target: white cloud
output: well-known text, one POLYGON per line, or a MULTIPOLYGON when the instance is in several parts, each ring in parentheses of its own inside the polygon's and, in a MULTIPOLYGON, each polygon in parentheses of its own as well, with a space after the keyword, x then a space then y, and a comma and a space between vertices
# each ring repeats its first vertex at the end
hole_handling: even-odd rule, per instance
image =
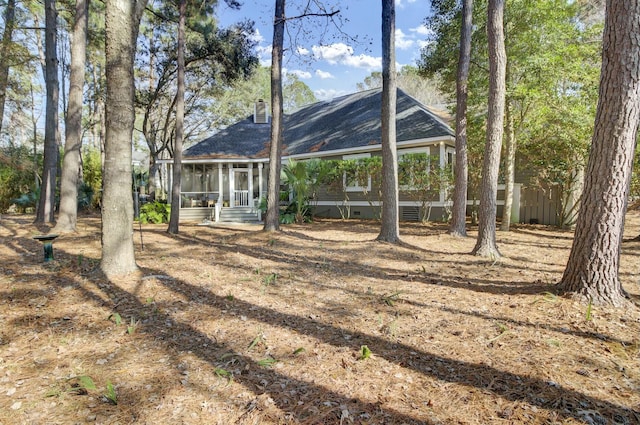
POLYGON ((256 28, 254 32, 254 33, 249 36, 249 39, 257 43, 257 44, 261 44, 265 40, 263 36, 260 33, 259 29, 256 28))
POLYGON ((433 34, 433 31, 425 25, 420 25, 420 26, 413 28, 410 29, 410 31, 418 34, 422 36, 429 36, 433 34))
POLYGON ((418 41, 418 46, 419 44, 420 49, 422 49, 434 43, 431 41, 421 40, 423 41, 418 41))
POLYGON ((287 71, 288 74, 296 75, 299 79, 310 79, 312 78, 312 74, 310 72, 301 70, 294 70, 290 71, 287 71))
POLYGON ((362 54, 357 56, 352 56, 346 59, 345 64, 357 68, 363 68, 371 70, 377 69, 381 69, 382 65, 382 57, 374 57, 362 54))
POLYGON ((343 43, 334 43, 336 44, 321 46, 313 46, 312 49, 315 59, 326 60, 329 64, 335 65, 339 64, 357 68, 374 69, 381 69, 381 58, 362 54, 358 55, 354 55, 353 48, 343 43))
POLYGON ((403 50, 407 50, 411 48, 415 43, 415 41, 409 38, 407 38, 407 35, 400 29, 396 29, 395 34, 395 44, 396 48, 403 50))
POLYGON ((304 56, 309 54, 310 53, 309 50, 301 46, 300 46, 298 47, 297 48, 297 53, 300 55, 304 56))
POLYGON ((405 7, 405 2, 409 4, 415 3, 417 1, 415 0, 395 0, 395 3, 398 8, 401 8, 405 7))
POLYGON ((328 72, 320 70, 316 70, 315 73, 315 75, 322 79, 331 79, 336 77, 329 72, 328 72))
POLYGON ((313 46, 312 49, 315 58, 320 59, 325 59, 328 63, 333 64, 343 63, 347 58, 353 56, 353 48, 343 43, 336 43, 331 45, 317 46, 313 46))
POLYGON ((330 89, 328 90, 322 89, 318 90, 314 90, 314 94, 318 100, 329 100, 343 95, 348 94, 348 92, 344 90, 338 90, 330 89))

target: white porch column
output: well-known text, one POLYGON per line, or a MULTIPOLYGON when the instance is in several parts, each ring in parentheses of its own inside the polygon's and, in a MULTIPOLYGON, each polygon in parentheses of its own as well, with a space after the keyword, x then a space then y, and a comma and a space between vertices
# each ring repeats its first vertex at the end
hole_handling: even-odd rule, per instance
POLYGON ((167 175, 168 179, 168 187, 167 194, 168 192, 167 200, 167 204, 171 204, 172 195, 171 194, 171 189, 173 186, 173 171, 172 173, 173 168, 173 164, 168 164, 168 171, 167 175))
POLYGON ((224 186, 223 185, 223 164, 219 162, 218 167, 218 181, 219 179, 218 190, 219 194, 217 203, 222 203, 223 199, 224 186))
MULTIPOLYGON (((446 166, 446 148, 444 142, 440 142, 439 147, 439 161, 440 169, 443 170, 446 166)), ((445 190, 441 187, 439 194, 439 199, 440 203, 444 205, 445 200, 446 198, 446 194, 445 190)))
POLYGON ((235 201, 235 192, 234 190, 235 186, 234 171, 233 164, 230 163, 228 167, 229 167, 229 205, 230 207, 234 207, 235 201))
POLYGON ((520 223, 520 207, 521 191, 522 183, 514 183, 513 194, 511 214, 510 218, 512 223, 520 223))
POLYGON ((253 195, 253 163, 249 163, 248 166, 248 197, 249 207, 254 208, 255 206, 253 195))
POLYGON ((263 195, 263 163, 258 163, 259 186, 259 197, 260 199, 263 195))

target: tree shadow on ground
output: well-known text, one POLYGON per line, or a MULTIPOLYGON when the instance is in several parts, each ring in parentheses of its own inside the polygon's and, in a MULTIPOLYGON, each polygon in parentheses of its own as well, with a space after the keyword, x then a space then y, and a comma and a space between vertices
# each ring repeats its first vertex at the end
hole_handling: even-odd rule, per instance
MULTIPOLYGON (((280 312, 241 300, 236 300, 236 308, 254 320, 274 326, 284 327, 294 332, 301 332, 333 346, 351 349, 355 346, 367 345, 373 349, 376 355, 403 367, 409 368, 424 375, 446 382, 456 383, 490 392, 499 397, 513 401, 520 400, 537 407, 553 411, 561 418, 585 419, 579 412, 584 408, 596 408, 610 415, 614 415, 631 420, 638 417, 635 413, 624 407, 585 395, 577 391, 565 388, 555 383, 499 370, 486 365, 475 364, 435 355, 415 347, 393 342, 378 336, 350 330, 351 338, 347 343, 344 338, 344 330, 316 320, 280 312), (486 381, 487 376, 493 377, 490 381, 486 381)), ((193 302, 224 308, 224 298, 183 281, 175 280, 163 280, 162 284, 175 293, 188 298, 193 302)), ((278 403, 280 395, 276 392, 269 395, 278 403)), ((372 406, 359 403, 358 410, 368 409, 372 406)), ((194 333, 186 324, 180 324, 186 332, 194 333)), ((396 417, 402 420, 415 419, 396 417)), ((343 399, 342 401, 348 404, 349 400, 343 399)))
MULTIPOLYGON (((361 345, 371 346, 376 355, 391 363, 416 371, 426 377, 467 386, 506 400, 523 402, 554 413, 560 419, 584 420, 583 412, 587 409, 597 409, 611 420, 624 418, 629 424, 639 420, 639 414, 624 407, 561 386, 557 384, 524 375, 507 372, 485 365, 466 362, 433 354, 425 350, 399 343, 368 333, 350 331, 351 339, 347 343, 344 338, 344 330, 318 320, 285 313, 236 298, 234 307, 253 320, 309 336, 338 348, 352 349, 361 345)), ((387 423, 430 423, 424 414, 409 414, 388 408, 381 403, 351 398, 314 383, 293 379, 272 369, 265 369, 248 356, 236 353, 234 355, 244 371, 236 380, 255 395, 268 394, 281 411, 290 411, 298 422, 311 421, 322 406, 316 406, 322 400, 330 400, 337 406, 325 420, 336 423, 339 419, 340 406, 348 406, 350 411, 375 417, 387 423), (276 383, 285 380, 293 381, 294 385, 305 389, 309 404, 303 409, 291 410, 291 400, 276 383)), ((220 357, 232 349, 196 329, 188 323, 177 320, 169 314, 157 312, 152 321, 140 327, 139 334, 165 343, 168 350, 183 353, 189 351, 215 368, 220 366, 220 357), (171 334, 167 333, 167 324, 171 324, 171 334)), ((127 312, 140 316, 148 307, 131 291, 126 290, 97 272, 83 276, 85 283, 75 282, 75 286, 84 293, 87 302, 102 306, 107 295, 118 300, 118 306, 127 312)), ((226 308, 228 300, 201 287, 174 278, 159 280, 162 285, 177 295, 191 302, 221 310, 226 308)), ((144 418, 144 412, 135 410, 135 404, 131 404, 133 418, 144 418)), ((163 275, 165 271, 145 268, 146 275, 163 275)), ((53 284, 67 287, 71 282, 62 280, 53 284)), ((73 260, 74 255, 63 252, 60 253, 73 260)), ((380 269, 378 273, 389 273, 388 269, 380 269)))

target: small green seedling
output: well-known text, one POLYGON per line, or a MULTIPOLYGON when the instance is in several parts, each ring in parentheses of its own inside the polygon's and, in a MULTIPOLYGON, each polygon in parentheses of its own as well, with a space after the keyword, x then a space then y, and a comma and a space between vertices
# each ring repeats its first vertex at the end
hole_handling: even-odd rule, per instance
POLYGON ((557 303, 558 301, 558 297, 557 295, 553 293, 548 291, 541 292, 542 298, 536 298, 533 302, 534 304, 540 302, 557 303))
POLYGON ((234 295, 230 293, 226 296, 226 300, 231 302, 234 301, 234 295))
POLYGON ((118 405, 117 394, 114 386, 111 382, 107 381, 106 388, 106 392, 104 395, 105 399, 109 402, 114 405, 118 405))
POLYGON ((131 317, 129 326, 127 326, 127 334, 131 335, 131 334, 135 333, 137 327, 139 323, 133 318, 135 317, 131 317))
POLYGON ((271 357, 267 357, 267 358, 260 360, 257 363, 259 366, 268 368, 272 367, 276 362, 277 364, 277 359, 271 357))
POLYGON ((248 347, 249 352, 251 350, 257 345, 263 341, 263 335, 261 331, 251 342, 248 347))
POLYGON ((108 320, 113 320, 117 326, 121 325, 122 321, 122 318, 119 313, 115 312, 108 317, 108 320))
POLYGON ((95 390, 96 386, 94 382, 90 376, 84 375, 68 379, 71 380, 78 380, 72 386, 69 392, 79 394, 87 394, 88 390, 95 390))
POLYGON ((384 303, 388 305, 393 307, 395 303, 395 302, 399 300, 400 292, 401 291, 397 291, 389 295, 384 295, 381 299, 384 303))
POLYGON ((300 347, 295 350, 294 349, 293 355, 298 355, 306 351, 304 347, 300 347))
POLYGON ((276 273, 272 273, 270 274, 265 276, 263 280, 263 284, 266 286, 268 286, 276 283, 278 275, 276 273))
POLYGON ((222 368, 216 368, 214 371, 215 374, 219 377, 227 378, 228 379, 232 379, 232 373, 222 368))
POLYGON ((360 349, 360 355, 359 360, 365 360, 370 358, 372 354, 371 350, 369 349, 367 345, 362 345, 360 349))
POLYGON ((64 393, 79 395, 87 395, 89 390, 95 390, 96 386, 93 380, 90 376, 84 375, 79 376, 75 376, 66 380, 71 383, 70 388, 63 390, 57 388, 49 391, 44 395, 47 397, 59 396, 64 393))
POLYGON ((592 320, 593 318, 593 311, 592 313, 593 305, 593 298, 591 297, 589 297, 589 303, 588 303, 586 312, 585 319, 587 322, 592 320))
POLYGON ((489 342, 493 342, 508 333, 509 333, 509 327, 504 324, 497 322, 495 322, 495 324, 499 333, 496 337, 490 339, 489 342))

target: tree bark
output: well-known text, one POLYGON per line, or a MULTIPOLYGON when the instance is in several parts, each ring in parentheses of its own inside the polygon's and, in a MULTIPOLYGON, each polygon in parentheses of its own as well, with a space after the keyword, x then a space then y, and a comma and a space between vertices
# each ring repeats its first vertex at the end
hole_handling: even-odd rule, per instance
POLYGON ((473 0, 464 0, 462 6, 462 22, 460 38, 460 48, 457 72, 456 89, 457 102, 456 111, 456 133, 455 146, 456 150, 455 179, 453 198, 452 219, 449 230, 450 235, 461 237, 466 237, 466 215, 468 184, 468 162, 467 139, 467 113, 468 83, 470 60, 473 7, 473 0))
POLYGON ((8 84, 8 79, 10 64, 10 52, 12 41, 13 30, 15 25, 15 0, 8 0, 6 6, 4 16, 4 29, 1 43, 0 44, 0 135, 2 131, 2 125, 4 114, 6 96, 6 92, 8 84))
POLYGON ((264 225, 264 231, 279 231, 279 208, 282 141, 283 109, 282 82, 282 65, 284 34, 284 28, 286 19, 285 12, 285 0, 276 0, 274 18, 274 30, 272 48, 271 87, 271 108, 272 112, 271 135, 267 203, 264 225))
POLYGON ((511 216, 513 201, 513 194, 515 183, 515 160, 517 145, 516 140, 514 119, 512 111, 508 103, 507 102, 505 111, 506 121, 505 148, 506 146, 505 163, 505 187, 504 202, 502 220, 500 228, 501 231, 510 231, 511 216))
POLYGON ((377 240, 395 243, 399 242, 398 189, 398 167, 396 143, 396 100, 397 96, 395 58, 395 5, 394 0, 383 0, 382 5, 382 81, 381 130, 382 160, 382 216, 380 233, 377 240))
POLYGON ((134 122, 134 83, 133 64, 140 17, 146 1, 116 0, 105 0, 105 17, 106 37, 105 41, 106 61, 107 93, 105 108, 105 118, 106 128, 102 210, 102 249, 101 270, 109 277, 131 273, 137 271, 135 259, 133 240, 132 159, 132 138, 134 122))
POLYGON ((58 106, 59 94, 57 48, 57 14, 55 0, 45 0, 45 75, 46 97, 45 134, 42 182, 35 222, 40 223, 54 223, 56 182, 58 158, 58 106))
POLYGON ((85 63, 88 19, 88 0, 76 0, 75 15, 71 45, 71 61, 69 83, 69 99, 65 130, 65 151, 63 162, 61 181, 60 211, 54 232, 61 233, 72 232, 76 230, 78 205, 77 203, 78 187, 81 165, 82 127, 83 89, 85 78, 85 63))
POLYGON ((167 231, 172 234, 179 234, 179 228, 180 196, 181 192, 181 177, 183 142, 184 129, 185 99, 185 36, 186 0, 180 0, 179 5, 178 48, 177 57, 177 84, 176 107, 176 124, 173 161, 172 179, 171 206, 170 219, 167 231))
POLYGON ((503 18, 505 0, 489 0, 488 9, 489 82, 489 95, 487 125, 487 139, 484 157, 480 200, 478 238, 472 254, 495 259, 500 257, 496 242, 496 207, 497 185, 503 129, 505 97, 506 59, 503 18))
POLYGON ((573 243, 567 265, 558 289, 563 293, 590 300, 594 303, 622 306, 625 296, 619 277, 619 266, 625 214, 638 126, 640 119, 640 11, 640 0, 615 1, 608 0, 603 38, 602 63, 598 104, 590 154, 585 176, 584 192, 573 243))

